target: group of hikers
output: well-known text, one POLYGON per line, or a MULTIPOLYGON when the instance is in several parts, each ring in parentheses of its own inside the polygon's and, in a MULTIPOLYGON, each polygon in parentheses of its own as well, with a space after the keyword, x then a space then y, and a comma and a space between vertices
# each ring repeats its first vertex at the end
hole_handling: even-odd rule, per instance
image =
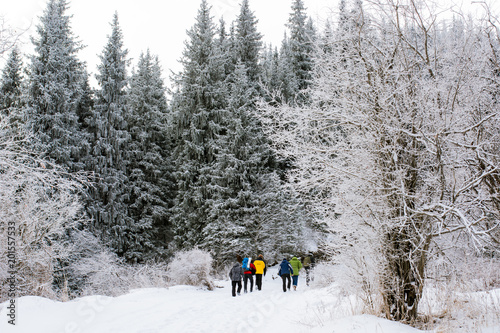
MULTIPOLYGON (((230 270, 229 275, 232 282, 232 296, 240 295, 243 286, 244 293, 248 293, 248 284, 250 292, 253 292, 254 281, 253 277, 255 274, 255 284, 258 290, 262 290, 262 277, 266 275, 268 266, 262 254, 259 254, 258 258, 252 261, 250 257, 243 258, 239 255, 236 256, 237 261, 230 270)), ((285 258, 283 260, 279 265, 278 275, 282 278, 284 292, 290 289, 293 281, 293 289, 297 290, 299 272, 303 267, 306 272, 306 284, 309 285, 311 275, 315 262, 312 253, 302 257, 302 261, 295 256, 289 261, 285 258)))

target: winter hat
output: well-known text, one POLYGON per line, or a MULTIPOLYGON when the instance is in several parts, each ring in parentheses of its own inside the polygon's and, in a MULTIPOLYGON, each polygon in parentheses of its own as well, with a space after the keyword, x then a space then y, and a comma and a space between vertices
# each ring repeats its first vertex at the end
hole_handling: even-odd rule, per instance
POLYGON ((263 256, 264 255, 260 254, 259 253, 258 258, 263 258, 263 256))

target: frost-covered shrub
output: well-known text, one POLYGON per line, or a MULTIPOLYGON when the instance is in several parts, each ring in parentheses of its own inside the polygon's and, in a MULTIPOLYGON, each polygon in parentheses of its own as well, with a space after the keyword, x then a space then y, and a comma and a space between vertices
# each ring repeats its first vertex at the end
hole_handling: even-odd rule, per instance
POLYGON ((194 250, 178 252, 173 260, 169 264, 167 273, 170 280, 171 284, 176 285, 206 286, 210 290, 214 289, 212 278, 210 274, 212 267, 213 259, 210 253, 197 249, 192 249, 194 250))
MULTIPOLYGON (((311 286, 315 287, 320 288, 328 287, 337 282, 338 277, 337 273, 338 269, 336 269, 335 265, 327 263, 317 263, 314 268, 310 273, 312 279, 311 282, 311 286)), ((305 275, 305 272, 300 273, 305 275)))
MULTIPOLYGON (((346 296, 354 298, 352 310, 352 314, 373 314, 377 315, 385 311, 381 297, 382 293, 381 280, 380 275, 384 266, 382 258, 376 253, 370 251, 370 247, 365 246, 362 242, 354 243, 354 246, 344 248, 342 255, 335 258, 336 264, 329 269, 325 269, 328 276, 324 277, 325 283, 330 280, 334 283, 338 285, 341 295, 346 296)), ((316 271, 315 275, 319 274, 316 271)))
POLYGON ((72 267, 72 268, 76 275, 85 277, 85 284, 82 291, 82 295, 96 295, 117 296, 126 293, 129 287, 122 274, 125 272, 123 260, 119 258, 116 254, 109 251, 103 250, 100 252, 96 253, 91 256, 82 259, 72 267))
POLYGON ((493 326, 500 324, 500 287, 500 258, 484 257, 484 254, 477 253, 472 243, 468 243, 467 239, 462 237, 459 241, 453 237, 442 236, 438 239, 441 250, 439 254, 430 259, 426 272, 426 280, 422 300, 419 306, 419 312, 422 318, 421 328, 435 330, 441 332, 455 332, 459 331, 480 332, 482 327, 493 326))
POLYGON ((152 262, 132 265, 125 263, 124 259, 119 257, 108 249, 96 242, 91 253, 74 262, 71 266, 71 271, 74 276, 84 279, 84 284, 81 293, 83 295, 94 295, 117 296, 124 294, 133 289, 144 288, 161 288, 167 287, 167 268, 165 263, 158 263, 152 262))
POLYGON ((468 281, 461 280, 460 276, 454 275, 448 279, 441 281, 430 280, 426 282, 421 303, 419 306, 419 311, 420 317, 419 328, 439 332, 483 332, 483 327, 497 327, 500 323, 500 289, 472 292, 468 281))
POLYGON ((447 253, 446 257, 442 256, 431 262, 427 271, 428 277, 434 280, 441 281, 450 281, 455 280, 460 282, 461 290, 469 292, 486 291, 500 288, 500 260, 497 258, 486 258, 475 254, 471 251, 455 249, 453 253, 447 253))

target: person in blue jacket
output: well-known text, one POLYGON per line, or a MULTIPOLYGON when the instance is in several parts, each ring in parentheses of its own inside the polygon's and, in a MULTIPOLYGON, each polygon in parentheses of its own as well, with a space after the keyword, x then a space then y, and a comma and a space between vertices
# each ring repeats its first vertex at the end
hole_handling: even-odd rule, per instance
POLYGON ((293 273, 293 269, 289 262, 284 258, 280 265, 279 272, 278 270, 278 275, 282 278, 283 284, 283 291, 286 292, 288 288, 289 291, 290 290, 291 284, 291 276, 293 273))

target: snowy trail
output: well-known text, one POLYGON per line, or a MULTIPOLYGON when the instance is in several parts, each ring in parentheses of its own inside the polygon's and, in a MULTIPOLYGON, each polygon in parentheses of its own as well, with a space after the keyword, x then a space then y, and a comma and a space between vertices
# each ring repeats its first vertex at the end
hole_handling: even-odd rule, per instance
POLYGON ((229 281, 217 281, 218 288, 214 291, 208 291, 188 286, 178 286, 165 289, 140 289, 116 298, 97 296, 85 297, 62 303, 38 297, 22 297, 18 303, 18 323, 15 327, 7 324, 5 302, 0 313, 0 332, 47 333, 57 332, 104 333, 118 332, 122 333, 207 332, 235 333, 272 332, 355 332, 413 333, 421 331, 396 323, 370 316, 350 316, 347 309, 342 310, 338 297, 326 289, 314 289, 306 286, 304 276, 300 276, 297 291, 282 292, 280 279, 272 279, 271 274, 276 277, 276 269, 272 267, 264 278, 262 291, 249 293, 233 298, 229 281), (332 319, 332 313, 336 313, 336 319, 332 319))

